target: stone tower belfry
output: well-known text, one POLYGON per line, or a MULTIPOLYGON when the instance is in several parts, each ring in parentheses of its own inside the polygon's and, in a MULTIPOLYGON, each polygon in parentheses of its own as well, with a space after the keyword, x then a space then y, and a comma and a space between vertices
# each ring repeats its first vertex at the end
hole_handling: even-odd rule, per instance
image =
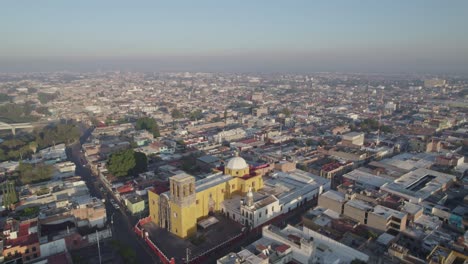
POLYGON ((196 199, 195 194, 195 178, 192 176, 184 173, 169 177, 170 183, 170 196, 172 201, 177 204, 181 206, 187 206, 194 203, 196 199))

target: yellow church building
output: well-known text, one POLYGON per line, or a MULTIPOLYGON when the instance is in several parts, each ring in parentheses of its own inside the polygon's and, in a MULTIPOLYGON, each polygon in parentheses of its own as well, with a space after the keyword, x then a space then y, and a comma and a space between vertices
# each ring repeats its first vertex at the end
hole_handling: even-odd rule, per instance
POLYGON ((248 192, 250 188, 255 191, 263 188, 263 180, 262 175, 258 173, 251 175, 249 167, 243 158, 236 156, 229 160, 224 170, 224 174, 221 172, 211 175, 206 178, 196 181, 194 176, 184 173, 173 176, 169 178, 169 191, 161 192, 153 191, 148 191, 150 217, 154 223, 161 227, 182 238, 185 238, 195 234, 197 229, 197 222, 212 213, 221 211, 221 205, 224 200, 229 199, 235 195, 244 195, 248 192))

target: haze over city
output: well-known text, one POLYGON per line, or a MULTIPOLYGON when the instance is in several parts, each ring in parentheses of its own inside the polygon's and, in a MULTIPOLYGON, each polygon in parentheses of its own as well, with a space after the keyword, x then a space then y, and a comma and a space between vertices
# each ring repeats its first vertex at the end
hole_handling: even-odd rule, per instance
POLYGON ((434 264, 468 264, 468 9, 468 1, 401 0, 215 1, 112 1, 106 0, 42 1, 10 1, 0 4, 0 264, 434 264))
POLYGON ((0 71, 40 71, 71 70, 84 71, 107 70, 161 71, 270 72, 308 72, 331 71, 335 72, 440 73, 468 73, 468 37, 466 33, 468 2, 464 1, 415 1, 287 1, 140 1, 136 3, 125 1, 34 1, 27 3, 16 1, 5 2, 0 9, 0 33, 2 40, 0 47, 0 71))

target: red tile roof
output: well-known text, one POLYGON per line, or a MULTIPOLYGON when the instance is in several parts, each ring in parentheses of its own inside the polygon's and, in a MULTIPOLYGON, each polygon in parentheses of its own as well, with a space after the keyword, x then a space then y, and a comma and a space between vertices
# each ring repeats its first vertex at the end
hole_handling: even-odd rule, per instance
POLYGON ((283 244, 278 246, 274 249, 277 251, 283 253, 290 248, 290 246, 285 244, 283 244))
POLYGON ((33 244, 39 242, 38 235, 37 233, 35 233, 28 235, 19 237, 15 239, 8 239, 6 242, 6 246, 13 246, 11 247, 18 246, 24 246, 33 244))

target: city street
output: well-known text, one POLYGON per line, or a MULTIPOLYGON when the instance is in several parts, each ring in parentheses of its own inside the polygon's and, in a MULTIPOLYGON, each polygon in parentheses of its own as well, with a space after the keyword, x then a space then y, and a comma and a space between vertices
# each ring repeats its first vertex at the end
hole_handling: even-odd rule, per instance
POLYGON ((110 204, 109 199, 111 198, 109 194, 102 194, 99 189, 100 183, 97 177, 93 176, 89 168, 85 167, 82 163, 83 157, 80 151, 81 145, 91 135, 91 130, 86 130, 80 141, 74 144, 68 149, 68 153, 70 160, 76 164, 76 175, 81 176, 89 189, 91 196, 94 196, 100 199, 104 198, 107 214, 108 223, 112 225, 113 239, 120 241, 123 244, 131 248, 135 251, 137 257, 136 259, 136 263, 159 263, 159 261, 146 245, 142 239, 139 239, 133 231, 133 225, 129 219, 122 210, 125 210, 122 206, 118 211, 110 204))

